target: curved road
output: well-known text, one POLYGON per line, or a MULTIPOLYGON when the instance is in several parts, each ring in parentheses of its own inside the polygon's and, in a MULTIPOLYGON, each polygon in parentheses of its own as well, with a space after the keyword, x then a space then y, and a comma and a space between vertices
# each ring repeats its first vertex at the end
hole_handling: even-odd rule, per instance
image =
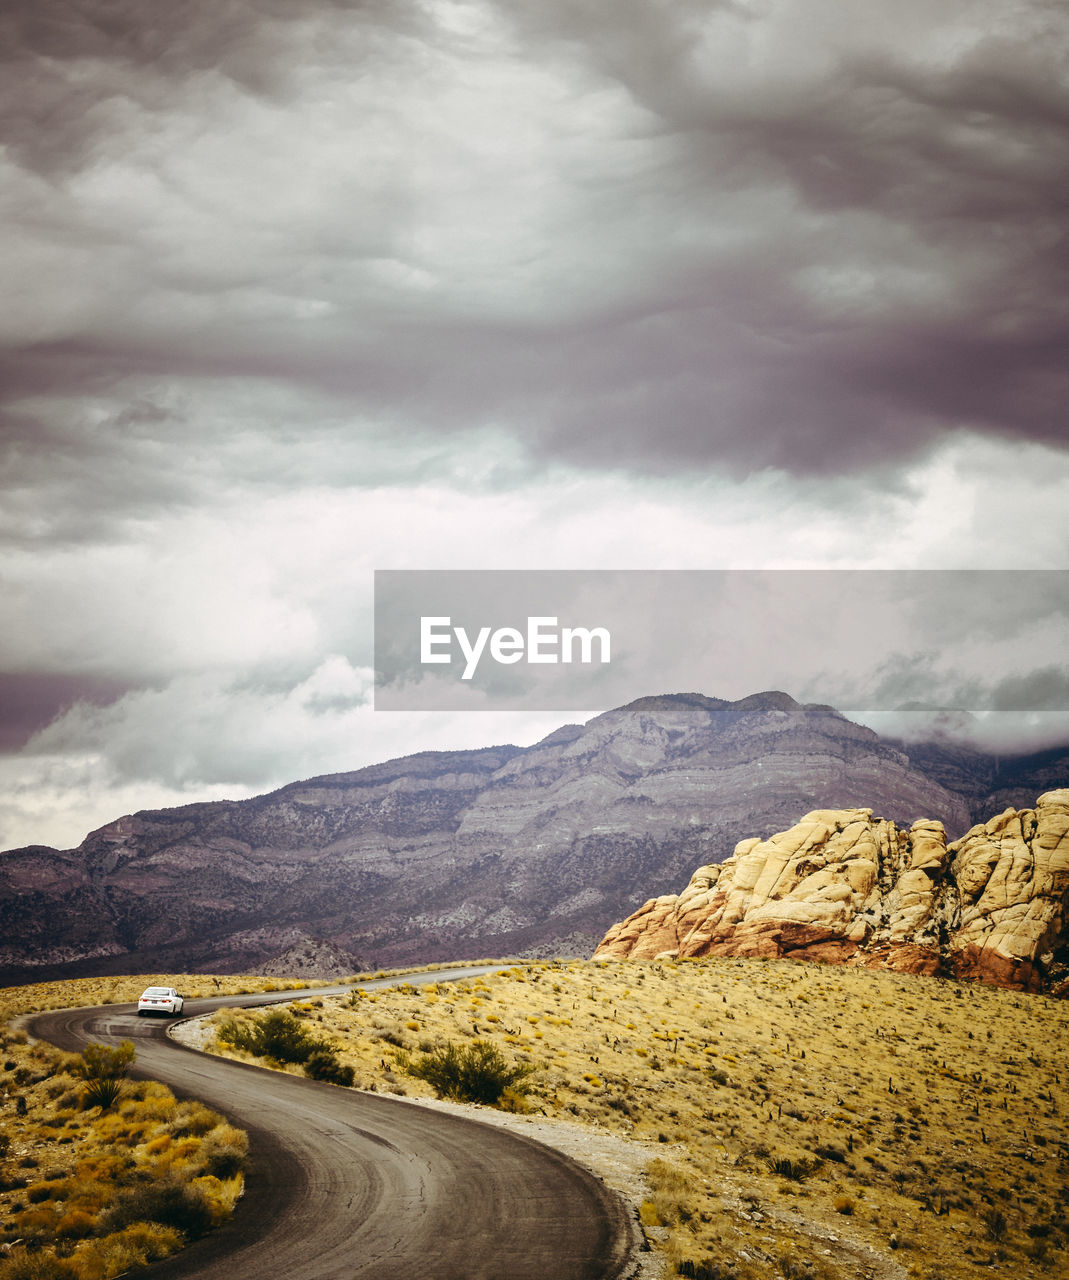
MULTIPOLYGON (((137 1050, 136 1074, 165 1082, 178 1093, 204 1100, 250 1134, 246 1193, 230 1221, 174 1257, 151 1267, 151 1276, 205 1280, 371 1280, 616 1280, 628 1274, 633 1235, 626 1206, 593 1175, 559 1153, 516 1134, 401 1101, 344 1089, 198 1053, 167 1038, 165 1023, 138 1017, 133 1005, 43 1013, 25 1021, 28 1031, 65 1049, 78 1050, 90 1041, 135 1040, 137 1050)), ((268 1004, 295 997, 348 992, 350 986, 309 991, 188 1001, 185 1012, 192 1017, 225 1006, 268 1004)), ((429 982, 475 970, 367 982, 367 988, 391 981, 429 982)))

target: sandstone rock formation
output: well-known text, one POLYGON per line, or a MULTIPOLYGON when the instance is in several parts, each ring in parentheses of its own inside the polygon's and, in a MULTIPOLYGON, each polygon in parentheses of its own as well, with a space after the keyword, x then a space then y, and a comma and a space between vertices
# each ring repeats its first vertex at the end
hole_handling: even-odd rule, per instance
POLYGON ((1069 788, 1042 794, 1032 810, 1009 809, 949 844, 941 822, 922 819, 903 829, 865 809, 815 810, 790 829, 765 839, 743 839, 723 864, 701 866, 682 893, 653 899, 607 933, 594 958, 732 955, 791 957, 977 979, 1029 991, 1057 988, 1064 981, 1069 934, 1069 788))

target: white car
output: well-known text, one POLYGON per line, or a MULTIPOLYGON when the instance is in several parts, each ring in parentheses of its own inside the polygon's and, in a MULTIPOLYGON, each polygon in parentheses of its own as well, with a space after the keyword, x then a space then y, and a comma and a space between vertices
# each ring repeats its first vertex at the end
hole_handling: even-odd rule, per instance
POLYGON ((182 1013, 184 1005, 183 999, 174 988, 152 986, 146 989, 138 1001, 137 1010, 138 1016, 158 1013, 170 1016, 176 1016, 182 1013))

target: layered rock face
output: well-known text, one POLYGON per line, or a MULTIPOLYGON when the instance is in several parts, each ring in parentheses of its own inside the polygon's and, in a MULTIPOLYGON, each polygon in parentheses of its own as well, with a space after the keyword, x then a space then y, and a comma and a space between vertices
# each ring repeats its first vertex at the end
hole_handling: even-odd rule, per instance
POLYGON ((1064 983, 1069 935, 1069 788, 1043 794, 1032 809, 1006 811, 949 843, 942 822, 921 819, 904 829, 866 809, 814 810, 791 828, 765 839, 743 839, 723 864, 701 866, 682 893, 653 899, 607 933, 594 958, 732 955, 800 958, 976 979, 1034 992, 1064 983))

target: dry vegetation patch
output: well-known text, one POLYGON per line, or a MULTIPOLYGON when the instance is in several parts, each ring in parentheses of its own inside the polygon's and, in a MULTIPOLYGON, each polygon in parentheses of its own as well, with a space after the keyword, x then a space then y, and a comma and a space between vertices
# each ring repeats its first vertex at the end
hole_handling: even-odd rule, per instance
POLYGON ((663 1246, 672 1273, 709 1278, 904 1277, 943 1280, 989 1275, 1047 1278, 1068 1276, 1069 1094, 1064 1075, 1069 1007, 1052 999, 926 978, 778 961, 712 960, 539 963, 461 981, 304 999, 291 1006, 296 1016, 333 1043, 338 1061, 353 1069, 356 1088, 430 1097, 433 1085, 407 1069, 445 1046, 493 1045, 514 1066, 534 1069, 506 1105, 615 1131, 651 1145, 650 1193, 640 1212, 648 1233, 663 1246))
POLYGON ((49 1009, 133 1002, 148 985, 174 984, 188 997, 283 989, 276 981, 261 978, 143 975, 34 984, 0 990, 0 1280, 104 1280, 172 1253, 228 1216, 242 1190, 247 1136, 199 1102, 179 1102, 163 1084, 124 1079, 133 1051, 95 1046, 80 1055, 65 1054, 44 1043, 30 1044, 26 1033, 9 1025, 15 1016, 49 1009))

